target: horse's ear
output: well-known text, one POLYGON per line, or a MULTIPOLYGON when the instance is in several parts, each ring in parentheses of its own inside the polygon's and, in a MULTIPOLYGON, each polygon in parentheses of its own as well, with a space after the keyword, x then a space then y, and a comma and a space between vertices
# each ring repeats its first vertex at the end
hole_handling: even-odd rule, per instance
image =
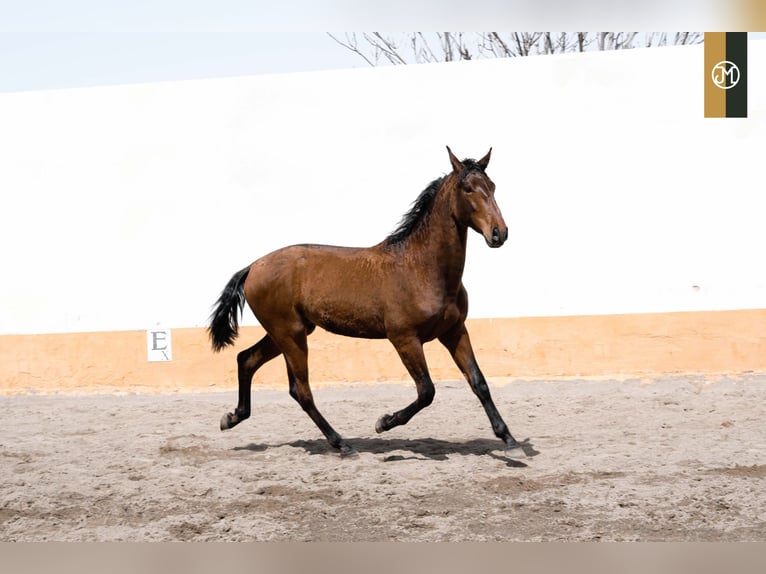
POLYGON ((453 167, 453 169, 456 173, 460 173, 464 167, 462 163, 456 158, 449 147, 447 145, 447 150, 449 155, 450 161, 453 167))
POLYGON ((492 148, 490 148, 488 152, 482 159, 477 162, 479 166, 480 166, 482 170, 486 170, 487 167, 489 163, 492 150, 492 148))

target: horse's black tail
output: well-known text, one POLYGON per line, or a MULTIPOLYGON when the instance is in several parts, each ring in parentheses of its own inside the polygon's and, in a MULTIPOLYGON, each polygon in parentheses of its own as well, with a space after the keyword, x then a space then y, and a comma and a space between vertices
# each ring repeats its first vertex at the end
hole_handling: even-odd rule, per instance
POLYGON ((217 352, 232 344, 237 336, 238 330, 238 319, 245 305, 244 284, 250 268, 249 266, 234 274, 223 290, 215 305, 214 311, 211 313, 208 331, 211 339, 213 350, 217 352))

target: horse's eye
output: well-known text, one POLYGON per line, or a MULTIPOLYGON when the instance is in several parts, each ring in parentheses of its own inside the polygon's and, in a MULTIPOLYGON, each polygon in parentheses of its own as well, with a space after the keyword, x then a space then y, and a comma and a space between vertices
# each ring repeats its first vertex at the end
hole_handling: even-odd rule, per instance
POLYGON ((468 185, 464 185, 463 188, 463 190, 467 193, 473 193, 473 191, 474 191, 472 187, 468 185))

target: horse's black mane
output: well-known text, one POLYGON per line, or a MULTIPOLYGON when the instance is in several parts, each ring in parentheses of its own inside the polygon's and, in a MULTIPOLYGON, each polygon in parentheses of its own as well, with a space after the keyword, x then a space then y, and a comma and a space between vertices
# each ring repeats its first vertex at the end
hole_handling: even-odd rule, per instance
MULTIPOLYGON (((387 245, 392 245, 400 243, 412 234, 431 209, 435 196, 448 176, 444 176, 431 182, 413 203, 411 208, 402 218, 398 226, 389 235, 383 242, 387 245)), ((460 181, 471 171, 478 171, 484 174, 484 171, 474 159, 466 159, 462 161, 464 167, 460 174, 460 181)))
POLYGON ((411 209, 403 216, 399 224, 393 232, 386 238, 385 243, 391 245, 399 243, 411 234, 424 217, 430 210, 435 196, 443 183, 446 176, 431 182, 428 186, 418 197, 412 205, 411 209))

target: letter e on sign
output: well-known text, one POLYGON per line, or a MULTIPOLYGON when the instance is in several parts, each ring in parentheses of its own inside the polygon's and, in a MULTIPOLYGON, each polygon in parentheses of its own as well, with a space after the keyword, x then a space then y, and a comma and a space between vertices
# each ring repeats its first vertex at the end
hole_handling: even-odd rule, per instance
POLYGON ((171 333, 170 329, 153 329, 147 331, 147 359, 149 362, 168 361, 172 361, 172 346, 171 333))

